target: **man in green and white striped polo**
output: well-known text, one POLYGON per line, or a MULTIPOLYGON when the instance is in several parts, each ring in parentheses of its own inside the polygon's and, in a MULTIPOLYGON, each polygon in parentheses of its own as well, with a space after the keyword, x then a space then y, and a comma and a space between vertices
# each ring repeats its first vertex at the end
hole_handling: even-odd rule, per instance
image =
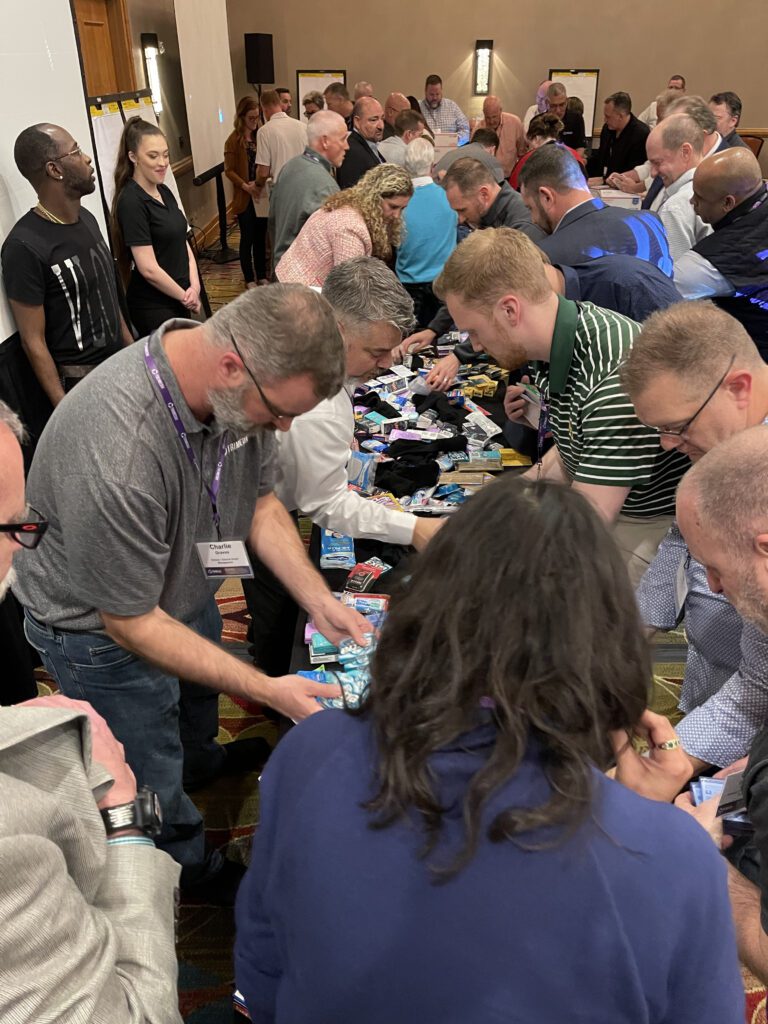
MULTIPOLYGON (((535 382, 549 414, 549 424, 555 444, 529 473, 571 484, 587 498, 613 530, 633 583, 637 583, 673 520, 676 485, 688 466, 684 457, 661 448, 657 432, 641 424, 619 381, 618 370, 641 326, 620 314, 583 302, 574 302, 557 295, 550 286, 538 248, 520 232, 502 227, 472 234, 453 252, 433 288, 444 299, 457 326, 468 333, 474 349, 486 351, 499 365, 513 370, 533 362, 535 382)), ((511 419, 520 420, 532 407, 521 386, 509 387, 504 407, 511 419)))

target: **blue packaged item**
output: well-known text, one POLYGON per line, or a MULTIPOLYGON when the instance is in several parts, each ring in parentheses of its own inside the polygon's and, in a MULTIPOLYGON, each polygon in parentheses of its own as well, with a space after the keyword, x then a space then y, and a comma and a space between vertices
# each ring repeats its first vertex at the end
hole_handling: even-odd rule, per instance
POLYGON ((353 569, 357 563, 355 554, 353 538, 326 530, 321 530, 321 545, 320 564, 321 568, 336 568, 353 569))
POLYGON ((387 445, 382 442, 369 439, 362 442, 361 446, 366 452, 379 453, 386 451, 387 445))
POLYGON ((366 492, 373 490, 373 481, 375 473, 375 455, 365 452, 351 451, 347 464, 348 482, 366 492))

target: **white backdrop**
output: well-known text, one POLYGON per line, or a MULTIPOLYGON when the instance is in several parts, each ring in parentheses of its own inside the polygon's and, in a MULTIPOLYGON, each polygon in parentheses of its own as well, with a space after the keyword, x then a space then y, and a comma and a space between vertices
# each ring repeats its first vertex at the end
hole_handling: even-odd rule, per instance
POLYGON ((346 73, 342 71, 297 71, 298 93, 293 105, 300 107, 300 120, 306 124, 307 120, 304 109, 301 105, 303 98, 307 92, 316 91, 322 93, 331 84, 338 82, 345 84, 346 73))
POLYGON ((593 134, 599 74, 599 69, 580 70, 550 69, 550 81, 562 83, 565 87, 568 97, 575 96, 582 100, 584 107, 585 132, 588 142, 593 134))
POLYGON ((233 127, 235 104, 229 41, 226 0, 176 0, 175 9, 180 58, 191 144, 194 171, 197 176, 223 161, 224 144, 233 127))
MULTIPOLYGON (((73 24, 69 4, 66 0, 37 0, 21 4, 14 0, 0 0, 3 34, 0 47, 0 141, 0 246, 16 221, 36 203, 36 197, 30 185, 18 174, 13 159, 13 144, 20 131, 34 123, 53 122, 67 129, 87 153, 92 147, 73 24)), ((0 342, 7 340, 16 330, 3 290, 0 288, 0 342)), ((84 204, 95 216, 102 230, 106 233, 100 192, 97 184, 96 192, 84 200, 84 204)))

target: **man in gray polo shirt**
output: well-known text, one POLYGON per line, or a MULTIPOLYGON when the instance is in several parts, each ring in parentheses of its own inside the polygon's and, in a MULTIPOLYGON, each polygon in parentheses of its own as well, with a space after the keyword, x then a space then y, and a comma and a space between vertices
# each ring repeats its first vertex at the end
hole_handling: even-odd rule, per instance
POLYGON ((121 743, 138 781, 159 794, 165 820, 159 844, 183 865, 182 886, 205 885, 224 899, 232 896, 238 872, 218 855, 205 857, 201 816, 182 789, 183 750, 206 750, 212 760, 225 757, 217 744, 217 690, 269 705, 297 720, 317 710, 316 696, 329 691, 298 677, 270 678, 218 647, 221 625, 214 597, 222 578, 249 574, 245 540, 329 636, 361 635, 362 620, 336 601, 308 559, 292 520, 273 493, 275 430, 288 430, 293 419, 337 392, 344 378, 345 350, 329 303, 303 286, 275 285, 245 293, 204 324, 178 319, 97 367, 56 410, 40 440, 28 481, 28 501, 50 522, 45 549, 18 553, 16 594, 25 607, 27 635, 66 696, 88 700, 105 718, 121 743), (210 688, 181 691, 180 680, 210 688))
POLYGON ((345 121, 339 114, 324 110, 312 115, 307 126, 307 146, 302 154, 291 159, 283 167, 273 186, 270 198, 270 231, 273 242, 273 265, 276 265, 298 235, 309 216, 318 209, 329 195, 340 190, 332 173, 341 166, 349 147, 347 139, 349 134, 345 121))

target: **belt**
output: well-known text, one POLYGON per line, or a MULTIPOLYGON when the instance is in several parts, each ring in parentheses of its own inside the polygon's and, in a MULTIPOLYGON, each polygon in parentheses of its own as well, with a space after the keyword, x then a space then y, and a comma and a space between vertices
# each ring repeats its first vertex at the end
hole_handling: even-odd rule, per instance
POLYGON ((81 379, 88 375, 99 364, 92 364, 88 365, 80 364, 78 365, 62 365, 58 367, 59 373, 63 378, 76 379, 81 379))

